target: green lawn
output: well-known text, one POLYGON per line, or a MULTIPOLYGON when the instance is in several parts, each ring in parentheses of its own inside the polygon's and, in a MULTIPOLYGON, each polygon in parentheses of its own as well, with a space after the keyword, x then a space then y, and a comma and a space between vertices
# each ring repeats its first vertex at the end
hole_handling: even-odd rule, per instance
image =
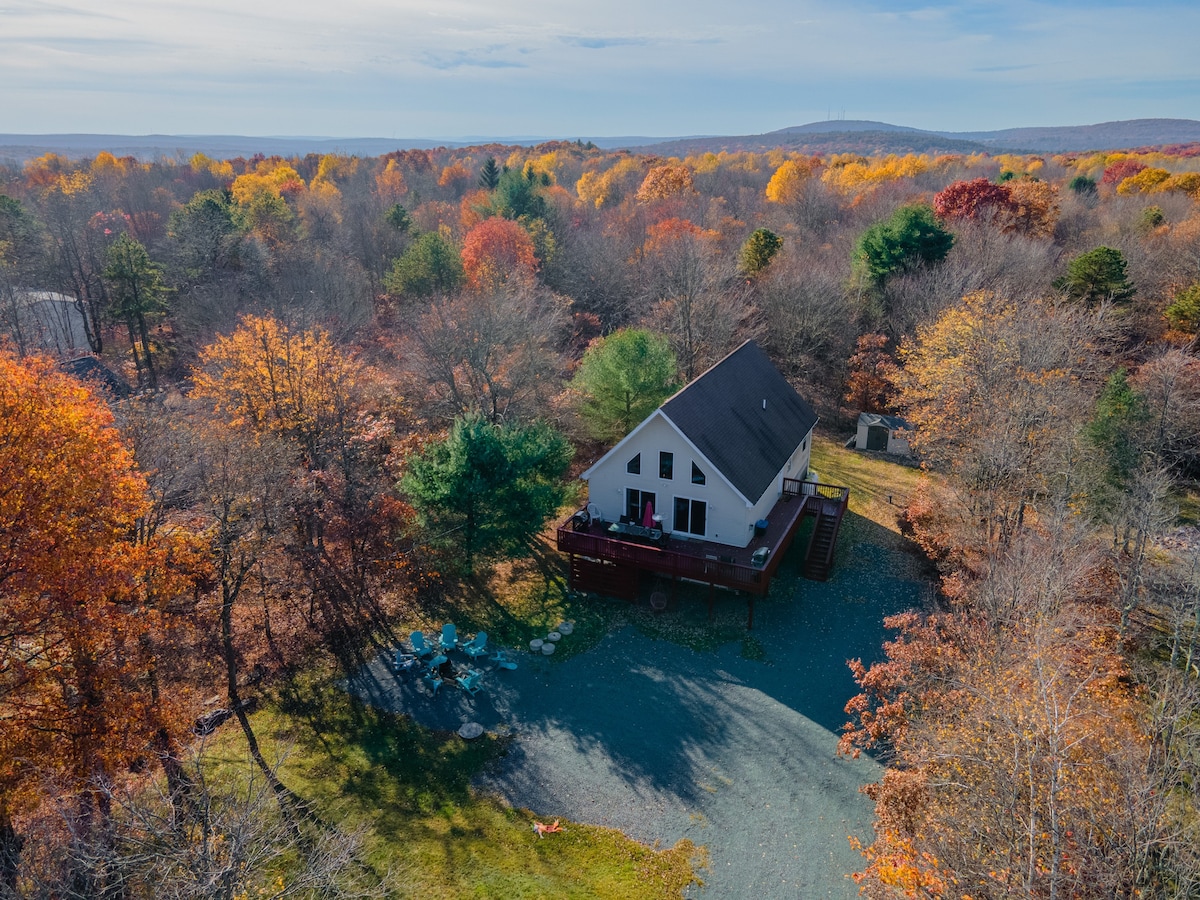
MULTIPOLYGON (((267 760, 278 761, 281 780, 323 820, 344 831, 364 830, 366 864, 390 896, 443 900, 519 900, 523 898, 677 898, 693 876, 693 864, 702 861, 689 843, 664 850, 643 846, 610 829, 564 822, 564 832, 539 839, 531 829, 532 815, 474 794, 470 787, 471 776, 506 748, 502 739, 487 736, 471 743, 446 733, 431 733, 401 718, 359 704, 329 682, 304 677, 291 691, 252 718, 267 760)), ((210 748, 206 776, 227 783, 248 778, 250 764, 240 730, 231 721, 210 748)))
POLYGON ((899 536, 896 516, 907 503, 921 476, 921 469, 892 461, 880 454, 869 454, 845 448, 837 439, 818 434, 814 438, 810 467, 817 471, 821 482, 850 488, 850 512, 869 520, 899 536))

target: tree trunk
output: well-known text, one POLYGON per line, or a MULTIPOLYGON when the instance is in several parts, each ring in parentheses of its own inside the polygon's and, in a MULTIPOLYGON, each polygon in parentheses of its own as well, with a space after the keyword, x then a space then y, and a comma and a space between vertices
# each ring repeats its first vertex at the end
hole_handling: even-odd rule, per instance
POLYGON ((233 642, 232 609, 240 584, 236 587, 224 585, 220 617, 222 646, 226 670, 228 702, 243 732, 253 760, 266 779, 279 804, 281 812, 291 831, 299 839, 300 833, 289 801, 290 793, 278 778, 263 756, 240 695, 238 684, 238 671, 236 649, 233 642))
POLYGON ((25 839, 15 829, 8 811, 6 804, 0 804, 0 882, 5 896, 16 896, 16 889, 20 866, 20 858, 25 839))
POLYGON ((148 384, 151 389, 157 389, 157 379, 152 356, 147 323, 144 315, 139 312, 136 316, 140 340, 142 347, 142 355, 145 362, 148 375, 148 384))

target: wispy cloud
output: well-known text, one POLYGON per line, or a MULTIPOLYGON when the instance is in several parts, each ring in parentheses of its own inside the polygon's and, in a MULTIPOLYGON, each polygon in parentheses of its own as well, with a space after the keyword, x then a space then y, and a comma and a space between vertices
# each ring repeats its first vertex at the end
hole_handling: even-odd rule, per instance
POLYGON ((444 71, 470 67, 490 69, 517 69, 528 68, 528 64, 508 59, 496 58, 489 55, 466 52, 453 53, 455 54, 442 55, 430 54, 423 57, 422 62, 428 67, 444 71))
POLYGON ((1015 65, 997 65, 976 67, 971 70, 980 73, 996 73, 1026 70, 1036 68, 1035 64, 1017 64, 1015 65))
POLYGON ((613 47, 636 46, 643 46, 651 42, 645 38, 615 37, 561 36, 560 40, 568 45, 591 49, 604 49, 613 47))

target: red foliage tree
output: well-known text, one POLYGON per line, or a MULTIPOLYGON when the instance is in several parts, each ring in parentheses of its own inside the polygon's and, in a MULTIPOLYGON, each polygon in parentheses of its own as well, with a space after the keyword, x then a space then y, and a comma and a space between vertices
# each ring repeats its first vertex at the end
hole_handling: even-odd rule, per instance
POLYGON ((1135 159, 1125 158, 1111 164, 1105 168, 1100 183, 1107 185, 1118 185, 1127 178, 1134 176, 1146 168, 1145 164, 1135 159))
POLYGON ((983 177, 971 180, 954 182, 936 195, 933 202, 936 215, 943 220, 961 219, 990 221, 1002 213, 1015 213, 1016 205, 1007 186, 995 184, 983 177))

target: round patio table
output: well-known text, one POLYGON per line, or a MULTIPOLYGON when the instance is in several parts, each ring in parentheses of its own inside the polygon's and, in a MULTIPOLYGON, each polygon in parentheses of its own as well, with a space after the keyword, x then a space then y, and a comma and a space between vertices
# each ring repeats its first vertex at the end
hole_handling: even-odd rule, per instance
POLYGON ((541 651, 545 642, 541 639, 534 639, 529 642, 529 647, 531 651, 536 652, 541 651))
POLYGON ((459 736, 467 740, 472 740, 480 737, 485 730, 481 724, 474 722, 468 722, 463 724, 457 732, 459 736))

